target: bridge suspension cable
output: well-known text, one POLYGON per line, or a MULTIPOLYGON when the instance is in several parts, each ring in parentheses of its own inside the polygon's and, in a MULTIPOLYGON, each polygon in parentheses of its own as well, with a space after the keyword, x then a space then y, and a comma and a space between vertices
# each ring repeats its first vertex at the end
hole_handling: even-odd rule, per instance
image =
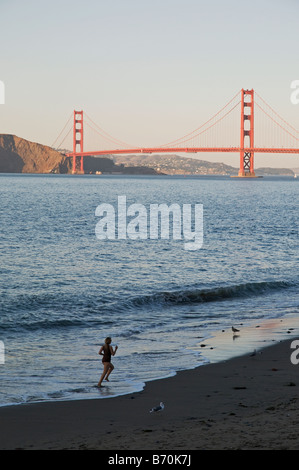
MULTIPOLYGON (((182 140, 178 143, 176 145, 184 144, 196 138, 205 133, 213 127, 220 122, 227 116, 236 108, 240 105, 240 101, 238 101, 233 107, 222 116, 213 123, 211 124, 206 128, 202 130, 196 134, 189 138, 185 140, 182 140)), ((210 120, 205 123, 206 124, 211 121, 210 120)), ((166 145, 165 145, 161 147, 165 147, 166 145)), ((175 142, 171 143, 174 144, 174 143, 175 142)), ((169 144, 167 145, 168 147, 169 145, 169 144)), ((208 147, 208 146, 209 145, 205 146, 208 147)), ((212 143, 211 146, 213 145, 212 143)))
POLYGON ((299 142, 299 137, 294 136, 293 134, 284 127, 268 113, 256 102, 255 105, 267 116, 276 124, 285 132, 297 141, 299 142))
POLYGON ((275 111, 260 95, 256 92, 255 93, 255 94, 270 110, 282 121, 289 127, 294 131, 297 133, 299 133, 299 131, 290 124, 275 111))
POLYGON ((87 124, 90 128, 104 139, 107 141, 130 148, 132 148, 137 147, 132 145, 131 145, 113 137, 105 131, 99 126, 88 116, 86 112, 84 112, 84 117, 89 119, 89 120, 93 125, 92 127, 85 119, 85 124, 87 124), (94 126, 98 129, 94 129, 93 127, 94 126))
MULTIPOLYGON (((70 122, 72 118, 73 114, 71 112, 71 114, 65 125, 60 133, 55 140, 51 146, 52 147, 54 147, 56 143, 60 137, 63 133, 67 126, 70 122)), ((60 146, 61 146, 63 142, 69 134, 72 129, 72 127, 71 127, 67 134, 64 138, 62 142, 59 144, 58 148, 60 148, 60 146)))
POLYGON ((257 99, 255 102, 256 107, 260 112, 256 114, 257 119, 256 132, 256 147, 268 147, 269 149, 274 148, 286 148, 290 149, 294 148, 298 148, 299 136, 299 132, 295 127, 290 124, 278 113, 256 92, 257 99), (259 146, 257 142, 259 142, 259 146))
POLYGON ((205 122, 202 125, 195 129, 191 132, 175 140, 162 145, 159 147, 171 147, 176 146, 189 141, 203 133, 225 117, 227 115, 240 104, 240 98, 238 101, 236 105, 231 109, 221 118, 217 121, 212 124, 206 129, 205 128, 202 132, 198 132, 202 129, 208 124, 212 121, 218 116, 240 95, 240 91, 238 91, 234 97, 214 115, 205 122))

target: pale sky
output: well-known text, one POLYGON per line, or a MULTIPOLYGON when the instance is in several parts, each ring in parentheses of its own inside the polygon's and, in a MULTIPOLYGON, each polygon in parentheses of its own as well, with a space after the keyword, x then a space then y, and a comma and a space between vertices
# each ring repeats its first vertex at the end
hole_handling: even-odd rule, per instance
MULTIPOLYGON (((198 127, 213 115, 242 88, 254 89, 295 128, 299 130, 299 105, 291 104, 291 82, 299 79, 298 53, 299 33, 299 0, 208 0, 79 0, 0 0, 0 42, 1 46, 0 65, 0 80, 5 83, 5 104, 0 104, 0 133, 8 133, 50 146, 59 134, 74 109, 82 109, 107 132, 118 139, 141 146, 154 146, 176 139, 198 127)), ((276 155, 272 157, 256 155, 256 166, 299 167, 299 156, 276 155)), ((185 154, 190 157, 223 162, 238 167, 239 154, 185 154)))

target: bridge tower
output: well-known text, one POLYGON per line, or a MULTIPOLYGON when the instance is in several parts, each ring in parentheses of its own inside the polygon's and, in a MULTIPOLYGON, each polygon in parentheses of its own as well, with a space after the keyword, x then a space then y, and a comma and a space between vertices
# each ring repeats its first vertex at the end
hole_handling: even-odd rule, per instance
POLYGON ((240 141, 240 164, 239 177, 255 177, 254 166, 254 151, 244 149, 254 149, 254 90, 247 90, 241 89, 241 118, 240 141))
POLYGON ((80 161, 80 167, 78 171, 77 167, 77 163, 76 159, 77 155, 77 147, 79 144, 79 152, 83 154, 83 111, 78 111, 74 110, 74 114, 73 135, 73 166, 72 173, 84 173, 83 162, 83 157, 81 154, 80 161))

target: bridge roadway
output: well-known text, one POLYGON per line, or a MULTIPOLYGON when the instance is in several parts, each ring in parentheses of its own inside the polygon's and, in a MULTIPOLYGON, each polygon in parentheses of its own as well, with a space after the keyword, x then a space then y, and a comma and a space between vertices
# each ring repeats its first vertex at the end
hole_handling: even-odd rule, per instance
MULTIPOLYGON (((141 154, 164 153, 190 153, 207 152, 205 153, 214 152, 239 152, 241 151, 253 153, 277 153, 281 154, 285 153, 292 154, 299 154, 299 148, 251 148, 229 147, 194 147, 181 148, 177 147, 171 148, 158 148, 160 147, 154 148, 149 147, 149 148, 116 149, 110 150, 106 150, 83 152, 76 152, 75 155, 79 157, 94 155, 121 154, 141 154)), ((72 156, 75 154, 73 152, 65 154, 68 156, 72 156)))

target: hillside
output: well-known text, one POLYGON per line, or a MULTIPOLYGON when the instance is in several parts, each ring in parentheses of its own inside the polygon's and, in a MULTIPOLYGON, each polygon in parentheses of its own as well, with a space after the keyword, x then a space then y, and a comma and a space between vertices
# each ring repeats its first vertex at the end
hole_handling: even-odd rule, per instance
MULTIPOLYGON (((223 163, 211 162, 194 158, 183 157, 176 155, 123 155, 111 156, 116 164, 147 166, 155 169, 158 173, 162 173, 172 175, 177 175, 181 174, 188 175, 224 175, 231 176, 238 175, 239 169, 223 163)), ((256 168, 255 172, 257 176, 275 176, 279 175, 288 176, 293 176, 294 172, 290 169, 284 168, 274 168, 265 167, 261 168, 256 168)))
POLYGON ((157 171, 165 174, 174 175, 182 174, 187 175, 234 175, 238 174, 238 169, 223 163, 217 163, 200 160, 193 158, 181 157, 177 155, 121 155, 113 156, 114 163, 134 166, 134 165, 151 167, 157 171))
POLYGON ((0 134, 0 172, 25 173, 50 173, 53 169, 60 173, 66 173, 69 171, 70 167, 69 159, 58 152, 47 146, 25 140, 14 135, 6 134, 0 134))
MULTIPOLYGON (((32 142, 16 136, 8 134, 0 134, 0 173, 52 173, 63 174, 72 172, 72 159, 66 156, 62 153, 48 146, 32 142)), ((103 157, 99 158, 87 155, 84 159, 84 169, 86 174, 100 172, 108 174, 157 174, 154 169, 142 166, 135 166, 133 167, 115 164, 112 158, 103 157)))
POLYGON ((261 175, 262 176, 294 176, 294 174, 293 170, 286 168, 275 168, 265 167, 261 167, 254 170, 257 176, 261 175))

